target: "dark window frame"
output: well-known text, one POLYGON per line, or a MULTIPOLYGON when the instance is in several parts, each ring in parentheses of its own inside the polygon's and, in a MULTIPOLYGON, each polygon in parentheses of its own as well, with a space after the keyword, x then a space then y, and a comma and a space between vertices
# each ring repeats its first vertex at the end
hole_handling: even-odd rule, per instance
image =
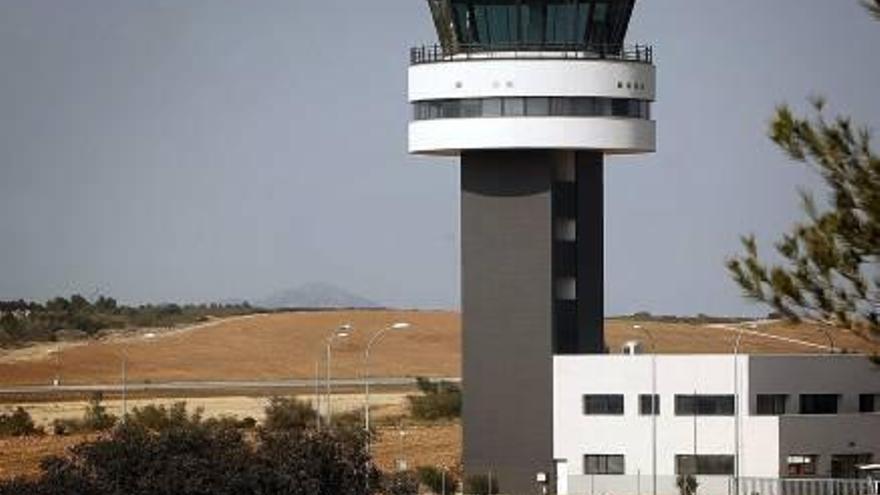
POLYGON ((880 394, 876 393, 870 394, 859 394, 859 413, 873 413, 880 412, 880 394))
POLYGON ((726 454, 697 455, 689 454, 680 454, 675 456, 675 471, 677 475, 733 475, 735 467, 734 464, 734 456, 726 454))
POLYGON ((735 413, 735 396, 732 394, 685 394, 675 396, 675 416, 733 416, 735 413))
POLYGON ((755 414, 760 415, 773 416, 786 414, 788 406, 788 402, 789 398, 788 394, 756 394, 755 399, 755 414))
POLYGON ((648 416, 652 415, 652 404, 653 406, 653 415, 660 415, 661 400, 659 394, 653 394, 653 404, 651 400, 652 394, 639 394, 639 415, 648 416))
POLYGON ((819 455, 815 454, 791 454, 786 457, 786 472, 788 477, 809 477, 816 476, 818 472, 819 455), (792 458, 798 458, 809 459, 809 462, 792 462, 792 458))
POLYGON ((583 456, 583 471, 585 475, 625 475, 625 456, 622 454, 587 454, 583 456), (595 463, 591 464, 592 459, 595 463), (593 467, 595 464, 595 470, 593 467))
POLYGON ((840 394, 800 394, 798 408, 799 414, 810 415, 834 415, 839 413, 841 398, 840 394))
POLYGON ((622 416, 625 412, 625 400, 623 394, 584 394, 582 397, 582 409, 583 415, 599 415, 622 416))

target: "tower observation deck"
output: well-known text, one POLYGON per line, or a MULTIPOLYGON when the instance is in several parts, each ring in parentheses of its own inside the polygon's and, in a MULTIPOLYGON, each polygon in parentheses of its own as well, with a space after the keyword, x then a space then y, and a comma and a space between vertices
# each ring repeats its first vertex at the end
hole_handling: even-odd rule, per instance
POLYGON ((464 424, 464 466, 467 475, 490 475, 499 482, 502 493, 533 493, 538 472, 553 478, 553 355, 605 353, 603 330, 604 224, 603 172, 605 155, 645 153, 655 151, 656 132, 650 109, 655 97, 655 69, 651 46, 624 44, 635 0, 428 0, 439 42, 410 49, 409 96, 413 114, 409 127, 409 152, 416 154, 461 157, 461 215, 464 424))

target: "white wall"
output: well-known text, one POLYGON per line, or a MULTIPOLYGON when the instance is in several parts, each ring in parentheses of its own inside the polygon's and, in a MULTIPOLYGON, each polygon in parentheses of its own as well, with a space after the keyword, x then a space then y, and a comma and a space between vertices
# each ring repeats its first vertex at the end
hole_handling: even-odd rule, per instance
POLYGON ((458 62, 447 62, 415 65, 409 68, 409 102, 436 99, 497 97, 510 96, 589 96, 654 100, 656 72, 655 66, 644 63, 600 60, 470 60, 458 62), (618 88, 618 82, 622 82, 624 87, 618 88))
MULTIPOLYGON (((583 475, 583 454, 624 454, 627 475, 652 473, 651 416, 639 416, 638 395, 651 393, 651 355, 582 355, 578 356, 555 356, 554 362, 554 456, 558 459, 568 459, 570 475, 583 475), (587 394, 625 394, 624 416, 583 416, 582 411, 582 395, 587 394)), ((705 417, 683 417, 674 415, 674 394, 733 394, 734 362, 732 355, 657 355, 657 393, 661 396, 660 413, 657 419, 658 475, 675 475, 675 455, 693 453, 695 448, 698 454, 734 454, 734 416, 705 417)), ((742 410, 741 419, 741 476, 778 476, 778 418, 747 416, 748 356, 739 356, 742 410)))
POLYGON ((462 150, 485 149, 585 149, 600 150, 610 153, 638 153, 654 151, 656 144, 656 122, 632 118, 606 117, 498 117, 494 118, 467 118, 412 121, 409 125, 409 152, 414 153, 428 153, 454 155, 462 150))

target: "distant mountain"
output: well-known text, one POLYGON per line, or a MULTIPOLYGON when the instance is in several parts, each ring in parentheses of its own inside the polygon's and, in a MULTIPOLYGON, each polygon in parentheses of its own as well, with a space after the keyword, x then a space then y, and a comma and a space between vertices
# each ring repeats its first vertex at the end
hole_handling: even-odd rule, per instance
POLYGON ((324 283, 309 283, 296 288, 279 291, 261 300, 255 302, 256 306, 269 309, 290 308, 379 308, 380 304, 330 284, 324 283))

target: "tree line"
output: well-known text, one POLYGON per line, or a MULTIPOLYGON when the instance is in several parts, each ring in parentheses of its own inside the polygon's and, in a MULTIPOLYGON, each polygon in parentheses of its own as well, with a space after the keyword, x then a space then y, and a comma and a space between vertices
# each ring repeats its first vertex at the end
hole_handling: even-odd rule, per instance
POLYGON ((69 298, 56 297, 43 303, 20 300, 0 301, 0 346, 14 346, 31 342, 54 341, 63 338, 63 331, 73 331, 84 337, 91 337, 106 329, 149 328, 171 327, 182 324, 189 324, 205 321, 211 317, 222 317, 249 314, 262 311, 246 302, 231 304, 151 304, 135 306, 122 305, 112 297, 100 296, 92 302, 78 293, 69 298))

